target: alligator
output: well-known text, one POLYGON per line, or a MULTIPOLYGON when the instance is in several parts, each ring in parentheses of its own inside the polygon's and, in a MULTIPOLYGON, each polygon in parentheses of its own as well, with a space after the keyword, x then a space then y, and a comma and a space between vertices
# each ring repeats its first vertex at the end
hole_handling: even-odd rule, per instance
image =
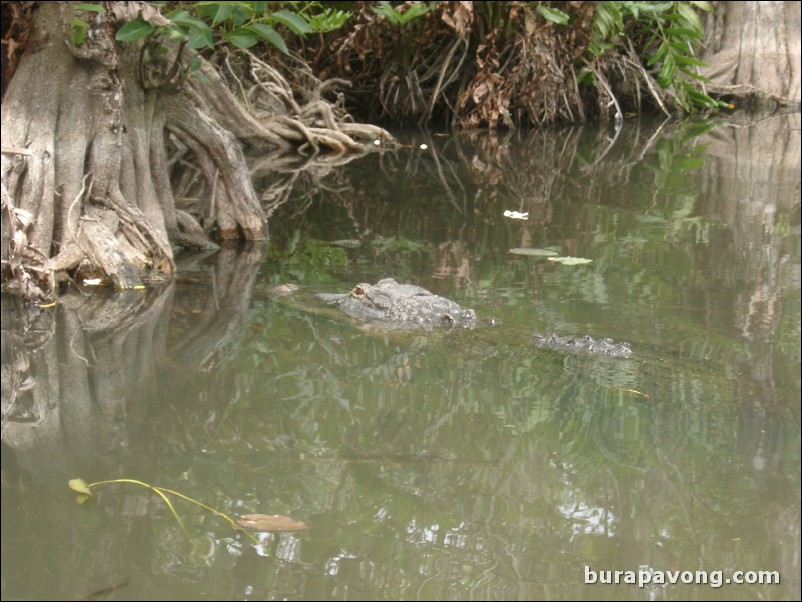
POLYGON ((628 343, 617 343, 609 338, 595 339, 589 336, 559 336, 555 334, 546 334, 534 333, 533 340, 536 346, 576 354, 582 354, 601 355, 616 358, 626 358, 631 357, 633 353, 628 343))
POLYGON ((334 305, 347 314, 363 321, 391 328, 421 328, 429 330, 437 328, 451 329, 458 327, 472 329, 477 323, 475 312, 471 309, 463 308, 455 302, 415 285, 400 284, 391 278, 385 278, 375 284, 359 283, 349 293, 341 294, 320 293, 316 296, 329 304, 334 305))
MULTIPOLYGON (((347 294, 320 293, 315 296, 333 306, 337 311, 358 319, 364 324, 381 329, 423 329, 430 330, 441 328, 448 330, 458 327, 471 329, 481 323, 493 324, 493 320, 479 321, 473 309, 463 308, 455 302, 437 295, 422 287, 408 284, 400 284, 391 278, 385 278, 375 284, 359 283, 347 294)), ((533 340, 535 345, 557 351, 577 354, 596 355, 617 358, 628 358, 634 353, 627 343, 618 343, 608 338, 595 339, 589 336, 559 336, 555 334, 534 333, 533 340)), ((291 284, 273 286, 269 291, 271 296, 280 297, 295 293, 299 287, 291 284)))

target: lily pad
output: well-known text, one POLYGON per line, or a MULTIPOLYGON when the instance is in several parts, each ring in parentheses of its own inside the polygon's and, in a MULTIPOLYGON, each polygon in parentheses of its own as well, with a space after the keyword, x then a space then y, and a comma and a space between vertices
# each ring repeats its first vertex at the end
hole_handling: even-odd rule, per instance
POLYGON ((294 532, 306 530, 311 527, 303 521, 299 521, 287 516, 281 515, 252 514, 250 515, 243 515, 237 520, 237 524, 241 527, 257 531, 274 532, 294 532))
POLYGON ((511 254, 527 256, 544 257, 555 257, 559 255, 556 251, 551 250, 547 249, 529 248, 513 248, 508 251, 511 254))
POLYGON ((567 256, 569 257, 549 257, 547 261, 557 262, 566 265, 579 265, 590 264, 594 260, 585 258, 573 257, 567 256))

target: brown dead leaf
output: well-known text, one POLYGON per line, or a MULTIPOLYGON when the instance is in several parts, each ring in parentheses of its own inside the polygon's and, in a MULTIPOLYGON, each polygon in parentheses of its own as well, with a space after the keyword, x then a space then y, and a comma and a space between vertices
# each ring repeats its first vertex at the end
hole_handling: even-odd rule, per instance
POLYGON ((252 514, 250 515, 242 515, 237 521, 238 525, 244 528, 259 531, 274 532, 278 531, 287 532, 293 532, 306 530, 311 527, 303 521, 299 521, 287 516, 281 515, 252 514))
POLYGON ((469 1, 459 1, 455 9, 451 14, 444 12, 441 19, 450 27, 455 30, 462 39, 466 39, 470 33, 470 29, 474 19, 473 8, 473 3, 469 1))
POLYGON ((138 17, 141 13, 143 20, 150 21, 154 26, 161 27, 171 24, 170 20, 163 16, 157 7, 147 2, 127 2, 123 3, 119 2, 112 4, 112 9, 117 20, 122 21, 128 21, 138 17))

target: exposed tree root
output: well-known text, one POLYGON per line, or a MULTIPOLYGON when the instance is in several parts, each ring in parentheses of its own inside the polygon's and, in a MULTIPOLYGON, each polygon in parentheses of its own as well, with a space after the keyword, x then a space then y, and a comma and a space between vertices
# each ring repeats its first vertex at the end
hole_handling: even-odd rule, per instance
MULTIPOLYGON (((358 15, 348 33, 339 35, 329 47, 308 50, 316 56, 315 70, 325 78, 347 74, 353 83, 351 111, 368 119, 389 119, 398 123, 439 124, 461 129, 539 126, 562 122, 621 121, 625 116, 660 109, 664 114, 681 115, 697 104, 705 88, 694 78, 686 79, 684 66, 661 88, 655 77, 665 77, 659 63, 644 65, 645 57, 656 57, 657 38, 641 31, 642 21, 629 21, 599 47, 599 25, 608 16, 598 10, 603 3, 582 1, 559 4, 570 20, 564 23, 543 14, 546 4, 510 2, 441 2, 422 18, 413 18, 402 26, 370 9, 369 3, 355 3, 358 15), (698 93, 695 101, 690 90, 698 93)), ((776 19, 781 18, 782 3, 760 10, 776 19)), ((397 3, 394 10, 404 15, 414 3, 397 3)), ((790 54, 778 42, 777 55, 790 54)))
POLYGON ((354 124, 343 110, 321 98, 341 81, 320 82, 309 76, 305 102, 296 102, 298 94, 276 70, 248 54, 249 77, 241 77, 229 69, 253 115, 237 101, 211 62, 201 61, 200 78, 187 80, 180 74, 188 72, 183 44, 164 55, 154 42, 117 45, 112 11, 97 17, 92 34, 79 47, 73 44, 69 24, 77 5, 69 3, 41 3, 34 14, 35 25, 28 48, 2 102, 3 143, 2 172, 4 213, 17 219, 3 220, 3 290, 14 290, 31 299, 52 296, 53 273, 65 273, 77 280, 99 279, 119 289, 141 288, 147 282, 168 277, 176 271, 173 256, 175 247, 217 248, 210 238, 258 240, 266 236, 266 223, 239 141, 274 148, 296 156, 353 155, 372 149, 375 138, 388 145, 393 138, 381 128, 354 124), (206 185, 200 199, 191 206, 177 207, 170 184, 170 165, 165 144, 175 142, 194 155, 206 185), (44 94, 41 86, 46 80, 52 89, 44 94))

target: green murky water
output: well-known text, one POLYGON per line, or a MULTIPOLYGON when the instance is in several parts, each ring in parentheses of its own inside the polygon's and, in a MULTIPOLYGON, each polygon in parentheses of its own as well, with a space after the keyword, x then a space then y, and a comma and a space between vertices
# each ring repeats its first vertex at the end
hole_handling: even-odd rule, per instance
POLYGON ((747 129, 628 125, 619 133, 586 129, 514 135, 404 136, 411 148, 300 173, 254 173, 272 224, 267 247, 182 258, 180 281, 144 294, 71 294, 54 310, 15 312, 3 301, 2 598, 7 599, 359 600, 364 599, 799 599, 800 593, 800 160, 797 115, 779 126, 771 120, 747 129), (455 300, 496 325, 435 333, 370 331, 315 306, 313 292, 338 292, 386 277, 417 284, 455 300), (136 485, 97 486, 95 501, 79 506, 66 485, 75 476, 91 482, 126 477, 179 491, 229 514, 284 514, 311 524, 307 532, 258 534, 255 542, 212 513, 172 497, 189 539, 159 497, 136 485), (627 359, 557 353, 531 344, 533 331, 628 341, 635 353, 627 359), (523 247, 593 261, 574 265, 508 252, 523 247), (288 282, 301 286, 294 297, 276 297, 271 287, 288 282), (528 215, 526 220, 503 216, 506 210, 528 215), (617 569, 621 584, 603 584, 617 569))

